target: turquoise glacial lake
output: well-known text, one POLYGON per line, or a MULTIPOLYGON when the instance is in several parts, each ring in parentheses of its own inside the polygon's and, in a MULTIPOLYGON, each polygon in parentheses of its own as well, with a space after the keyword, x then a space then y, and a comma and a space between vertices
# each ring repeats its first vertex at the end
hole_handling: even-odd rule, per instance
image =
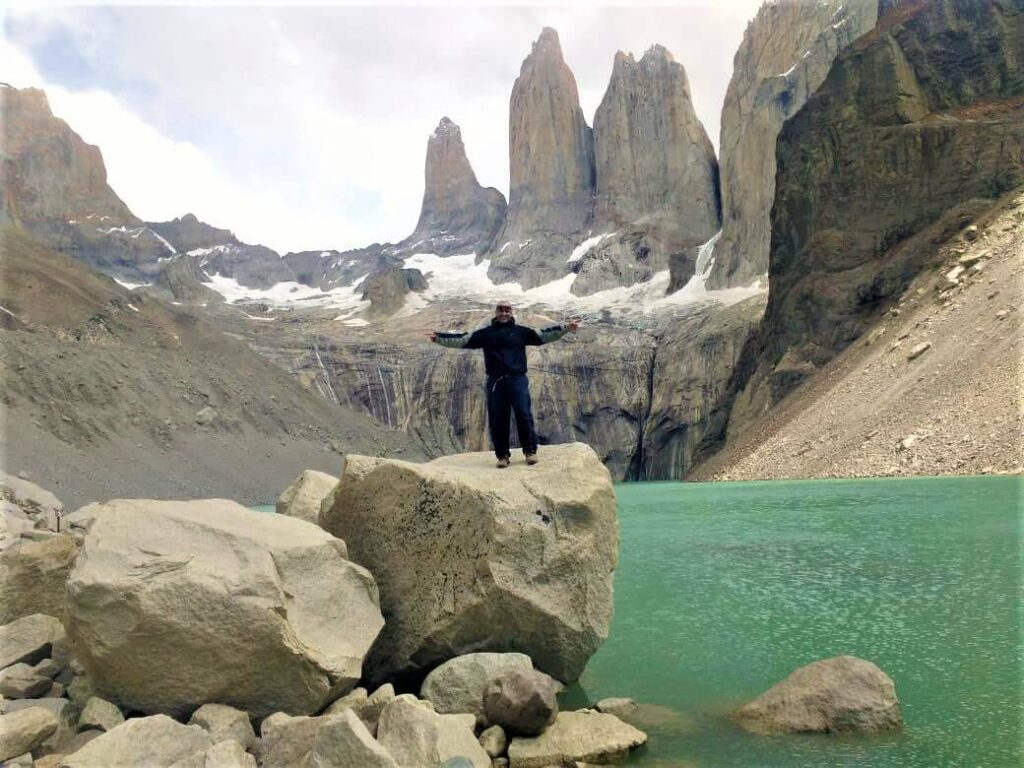
POLYGON ((629 765, 765 768, 863 766, 1009 768, 1022 765, 1022 502, 1024 479, 981 477, 710 484, 652 483, 618 485, 621 532, 620 564, 615 579, 615 614, 610 637, 562 704, 567 707, 612 696, 629 696, 649 706, 649 745, 629 765), (754 736, 735 727, 726 715, 805 664, 846 653, 872 661, 893 678, 907 724, 903 733, 883 736, 754 736))

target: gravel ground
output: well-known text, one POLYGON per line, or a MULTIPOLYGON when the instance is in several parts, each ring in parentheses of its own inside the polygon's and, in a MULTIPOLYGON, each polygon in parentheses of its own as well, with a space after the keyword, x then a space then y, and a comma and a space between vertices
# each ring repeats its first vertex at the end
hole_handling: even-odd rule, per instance
POLYGON ((931 475, 1024 474, 1022 391, 1022 286, 1024 282, 1024 198, 1023 194, 942 246, 943 266, 918 276, 899 303, 879 324, 726 448, 692 472, 688 480, 736 480, 931 475), (947 275, 964 262, 972 263, 952 281, 947 275))

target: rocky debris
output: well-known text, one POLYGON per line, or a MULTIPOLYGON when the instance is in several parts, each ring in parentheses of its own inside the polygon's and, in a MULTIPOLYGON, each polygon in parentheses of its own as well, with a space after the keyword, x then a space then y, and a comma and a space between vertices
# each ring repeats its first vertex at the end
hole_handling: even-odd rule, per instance
POLYGON ((53 616, 63 616, 66 601, 65 584, 79 550, 79 542, 71 535, 62 535, 42 541, 19 540, 18 545, 0 551, 0 623, 9 623, 17 619, 39 612, 53 616))
POLYGON ((469 653, 448 660, 429 673, 421 686, 420 697, 430 701, 438 713, 472 713, 482 721, 483 711, 483 694, 489 683, 504 672, 514 669, 533 671, 533 665, 529 657, 520 653, 469 653))
POLYGON ((518 668, 507 671, 490 681, 483 692, 483 710, 486 722, 499 725, 512 735, 534 736, 543 732, 554 720, 558 712, 555 686, 550 677, 534 670, 518 668))
POLYGON ((378 731, 378 740, 399 765, 420 766, 430 765, 435 766, 455 757, 466 758, 474 768, 491 768, 491 758, 480 745, 474 733, 475 718, 470 714, 437 714, 411 695, 405 694, 398 696, 382 710, 378 731))
POLYGON ((425 189, 418 223, 413 233, 396 247, 413 252, 434 253, 442 256, 482 252, 490 245, 496 233, 504 222, 507 206, 504 196, 497 189, 481 187, 466 156, 460 128, 447 117, 443 117, 428 141, 425 168, 425 189))
POLYGON ((316 732, 312 747, 302 763, 303 768, 398 768, 398 764, 383 746, 376 741, 361 719, 351 710, 344 710, 337 715, 328 718, 326 723, 316 732))
POLYGON ((813 663, 798 669, 783 681, 737 711, 734 715, 744 728, 758 733, 833 732, 877 732, 901 729, 902 717, 892 680, 874 664, 851 656, 842 656, 813 663))
POLYGON ((193 713, 189 721, 188 725, 198 725, 209 733, 212 742, 216 744, 225 740, 233 740, 246 749, 251 747, 256 738, 248 713, 227 705, 208 703, 203 705, 193 713))
POLYGON ((314 524, 318 524, 321 502, 331 493, 338 483, 338 479, 331 475, 313 470, 305 470, 279 497, 276 504, 276 513, 301 519, 314 524))
POLYGON ((1009 149, 1024 143, 1024 106, 1013 98, 1020 88, 1020 72, 1010 65, 1017 40, 1009 31, 1018 12, 991 0, 967 5, 947 0, 908 6, 897 24, 880 21, 877 29, 840 53, 818 93, 787 123, 779 136, 777 186, 772 223, 773 233, 800 233, 792 237, 779 235, 772 240, 770 300, 758 335, 737 367, 736 401, 729 430, 738 435, 749 421, 768 410, 870 328, 879 313, 903 294, 913 278, 944 257, 937 245, 949 240, 966 224, 992 206, 1006 192, 1024 183, 1024 160, 1009 149), (836 156, 833 130, 841 113, 846 140, 836 156), (895 194, 910 201, 896 210, 884 202, 895 194), (848 169, 840 174, 824 173, 825 167, 848 169), (1005 66, 1017 74, 1006 79, 1000 74, 1005 66))
POLYGON ((487 255, 491 262, 488 274, 495 283, 516 281, 526 290, 560 277, 566 273, 565 260, 575 245, 584 239, 593 204, 594 176, 594 155, 593 136, 580 107, 576 80, 563 58, 557 32, 546 27, 524 61, 513 88, 510 103, 510 193, 506 218, 487 255))
POLYGON ((320 524, 347 542, 352 559, 375 573, 388 621, 367 662, 368 678, 380 679, 428 668, 466 651, 513 650, 528 654, 536 667, 561 680, 574 681, 606 637, 612 610, 612 575, 617 562, 618 536, 614 494, 609 475, 591 448, 579 443, 544 448, 538 467, 494 471, 492 454, 472 453, 445 457, 423 464, 349 455, 332 507, 321 512, 320 524))
POLYGON ((646 743, 647 737, 643 732, 621 721, 613 715, 600 713, 588 710, 573 712, 560 712, 552 725, 537 737, 514 737, 509 745, 508 752, 510 768, 540 768, 553 765, 571 765, 577 762, 601 764, 625 760, 631 751, 646 743))
POLYGON ((508 741, 507 735, 502 727, 498 725, 492 725, 481 732, 478 740, 480 744, 491 758, 497 758, 505 754, 507 749, 508 741))
POLYGON ((798 112, 825 79, 838 52, 875 26, 878 8, 877 0, 822 0, 813 4, 796 0, 763 3, 755 19, 749 23, 735 59, 735 66, 722 109, 720 150, 723 233, 715 249, 715 262, 707 283, 710 289, 747 285, 769 271, 770 215, 775 192, 777 138, 785 122, 798 112))
POLYGON ((262 768, 288 768, 302 764, 306 756, 313 747, 317 733, 322 726, 339 715, 316 717, 301 716, 293 717, 279 711, 264 719, 260 727, 262 742, 260 753, 260 764, 262 768))
POLYGON ((31 665, 20 662, 0 670, 0 695, 8 699, 25 699, 42 697, 49 692, 52 686, 52 680, 48 677, 36 673, 31 665))
POLYGON ((216 743, 208 749, 203 757, 203 768, 256 768, 257 764, 255 757, 247 753, 241 744, 233 740, 229 739, 216 743))
POLYGON ((362 720, 372 735, 376 736, 380 714, 384 707, 395 698, 394 686, 390 683, 386 683, 368 696, 365 688, 357 688, 334 702, 325 710, 324 715, 337 714, 345 710, 351 710, 362 720))
POLYGON ((157 295, 163 294, 175 301, 187 304, 217 304, 225 301, 224 296, 205 284, 211 281, 200 265, 201 257, 182 254, 165 261, 154 281, 154 288, 149 288, 157 295))
POLYGON ((118 704, 143 712, 167 712, 181 716, 210 700, 237 706, 257 718, 278 710, 300 713, 317 711, 333 698, 351 688, 360 678, 363 658, 383 625, 372 575, 344 558, 344 545, 318 528, 292 518, 258 513, 226 500, 179 502, 117 500, 90 508, 95 519, 68 582, 68 635, 76 654, 102 694, 118 704), (153 677, 152 659, 161 659, 161 675, 153 677))
POLYGON ((202 426, 208 426, 214 422, 218 417, 218 412, 211 406, 207 406, 196 413, 195 418, 196 423, 202 426))
POLYGON ((139 765, 170 766, 180 761, 192 760, 205 754, 213 745, 208 734, 200 726, 180 724, 165 714, 129 719, 119 726, 95 738, 72 754, 65 756, 61 764, 63 768, 108 768, 114 765, 139 765))
MULTIPOLYGON (((99 697, 90 697, 78 718, 77 729, 82 730, 93 729, 103 731, 110 731, 122 724, 125 720, 123 715, 115 705, 99 697)), ((195 716, 188 724, 194 724, 195 716)), ((203 705, 207 707, 216 705, 203 705)), ((249 728, 251 734, 251 724, 249 728)))
POLYGON ((5 761, 32 751, 57 731, 59 718, 51 712, 39 707, 32 707, 0 715, 0 761, 5 761))
POLYGON ((16 620, 0 627, 0 670, 20 662, 30 665, 34 665, 50 656, 52 644, 64 638, 64 628, 59 620, 51 616, 36 613, 16 620))

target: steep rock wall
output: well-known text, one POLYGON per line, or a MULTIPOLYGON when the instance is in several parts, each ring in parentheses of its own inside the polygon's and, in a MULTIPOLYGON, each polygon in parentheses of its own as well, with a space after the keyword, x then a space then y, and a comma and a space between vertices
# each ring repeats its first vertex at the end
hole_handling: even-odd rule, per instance
POLYGON ((937 249, 910 237, 933 223, 940 243, 994 198, 1024 182, 1024 79, 1019 68, 1024 41, 1024 11, 1017 0, 937 0, 901 4, 880 19, 875 29, 841 54, 824 85, 782 132, 778 147, 778 185, 773 209, 769 299, 763 323, 739 365, 733 388, 738 394, 729 423, 730 434, 736 434, 864 332, 905 289, 914 276, 938 257, 937 249))
POLYGON ((764 4, 748 27, 734 61, 734 71, 722 109, 720 149, 723 234, 716 248, 714 267, 707 281, 710 289, 748 284, 766 273, 769 249, 769 215, 775 192, 777 137, 785 121, 797 113, 824 80, 838 52, 874 26, 879 0, 821 0, 813 3, 800 0, 783 0, 764 4))

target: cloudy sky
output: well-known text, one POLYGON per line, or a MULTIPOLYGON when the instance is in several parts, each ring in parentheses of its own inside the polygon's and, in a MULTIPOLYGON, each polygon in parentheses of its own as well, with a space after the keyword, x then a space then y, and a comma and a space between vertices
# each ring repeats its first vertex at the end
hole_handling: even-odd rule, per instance
POLYGON ((190 211, 214 225, 232 229, 243 241, 266 244, 279 251, 354 247, 404 238, 416 225, 422 193, 426 141, 443 115, 459 123, 470 160, 481 183, 508 192, 508 102, 521 62, 545 25, 557 29, 566 60, 576 76, 585 116, 590 124, 609 80, 616 50, 641 54, 653 43, 662 43, 687 70, 698 114, 717 147, 720 113, 735 51, 761 0, 680 0, 659 6, 527 5, 319 5, 300 8, 259 4, 146 6, 8 4, 3 13, 0 80, 22 87, 45 87, 55 114, 103 152, 111 186, 145 220, 166 220, 190 211))

